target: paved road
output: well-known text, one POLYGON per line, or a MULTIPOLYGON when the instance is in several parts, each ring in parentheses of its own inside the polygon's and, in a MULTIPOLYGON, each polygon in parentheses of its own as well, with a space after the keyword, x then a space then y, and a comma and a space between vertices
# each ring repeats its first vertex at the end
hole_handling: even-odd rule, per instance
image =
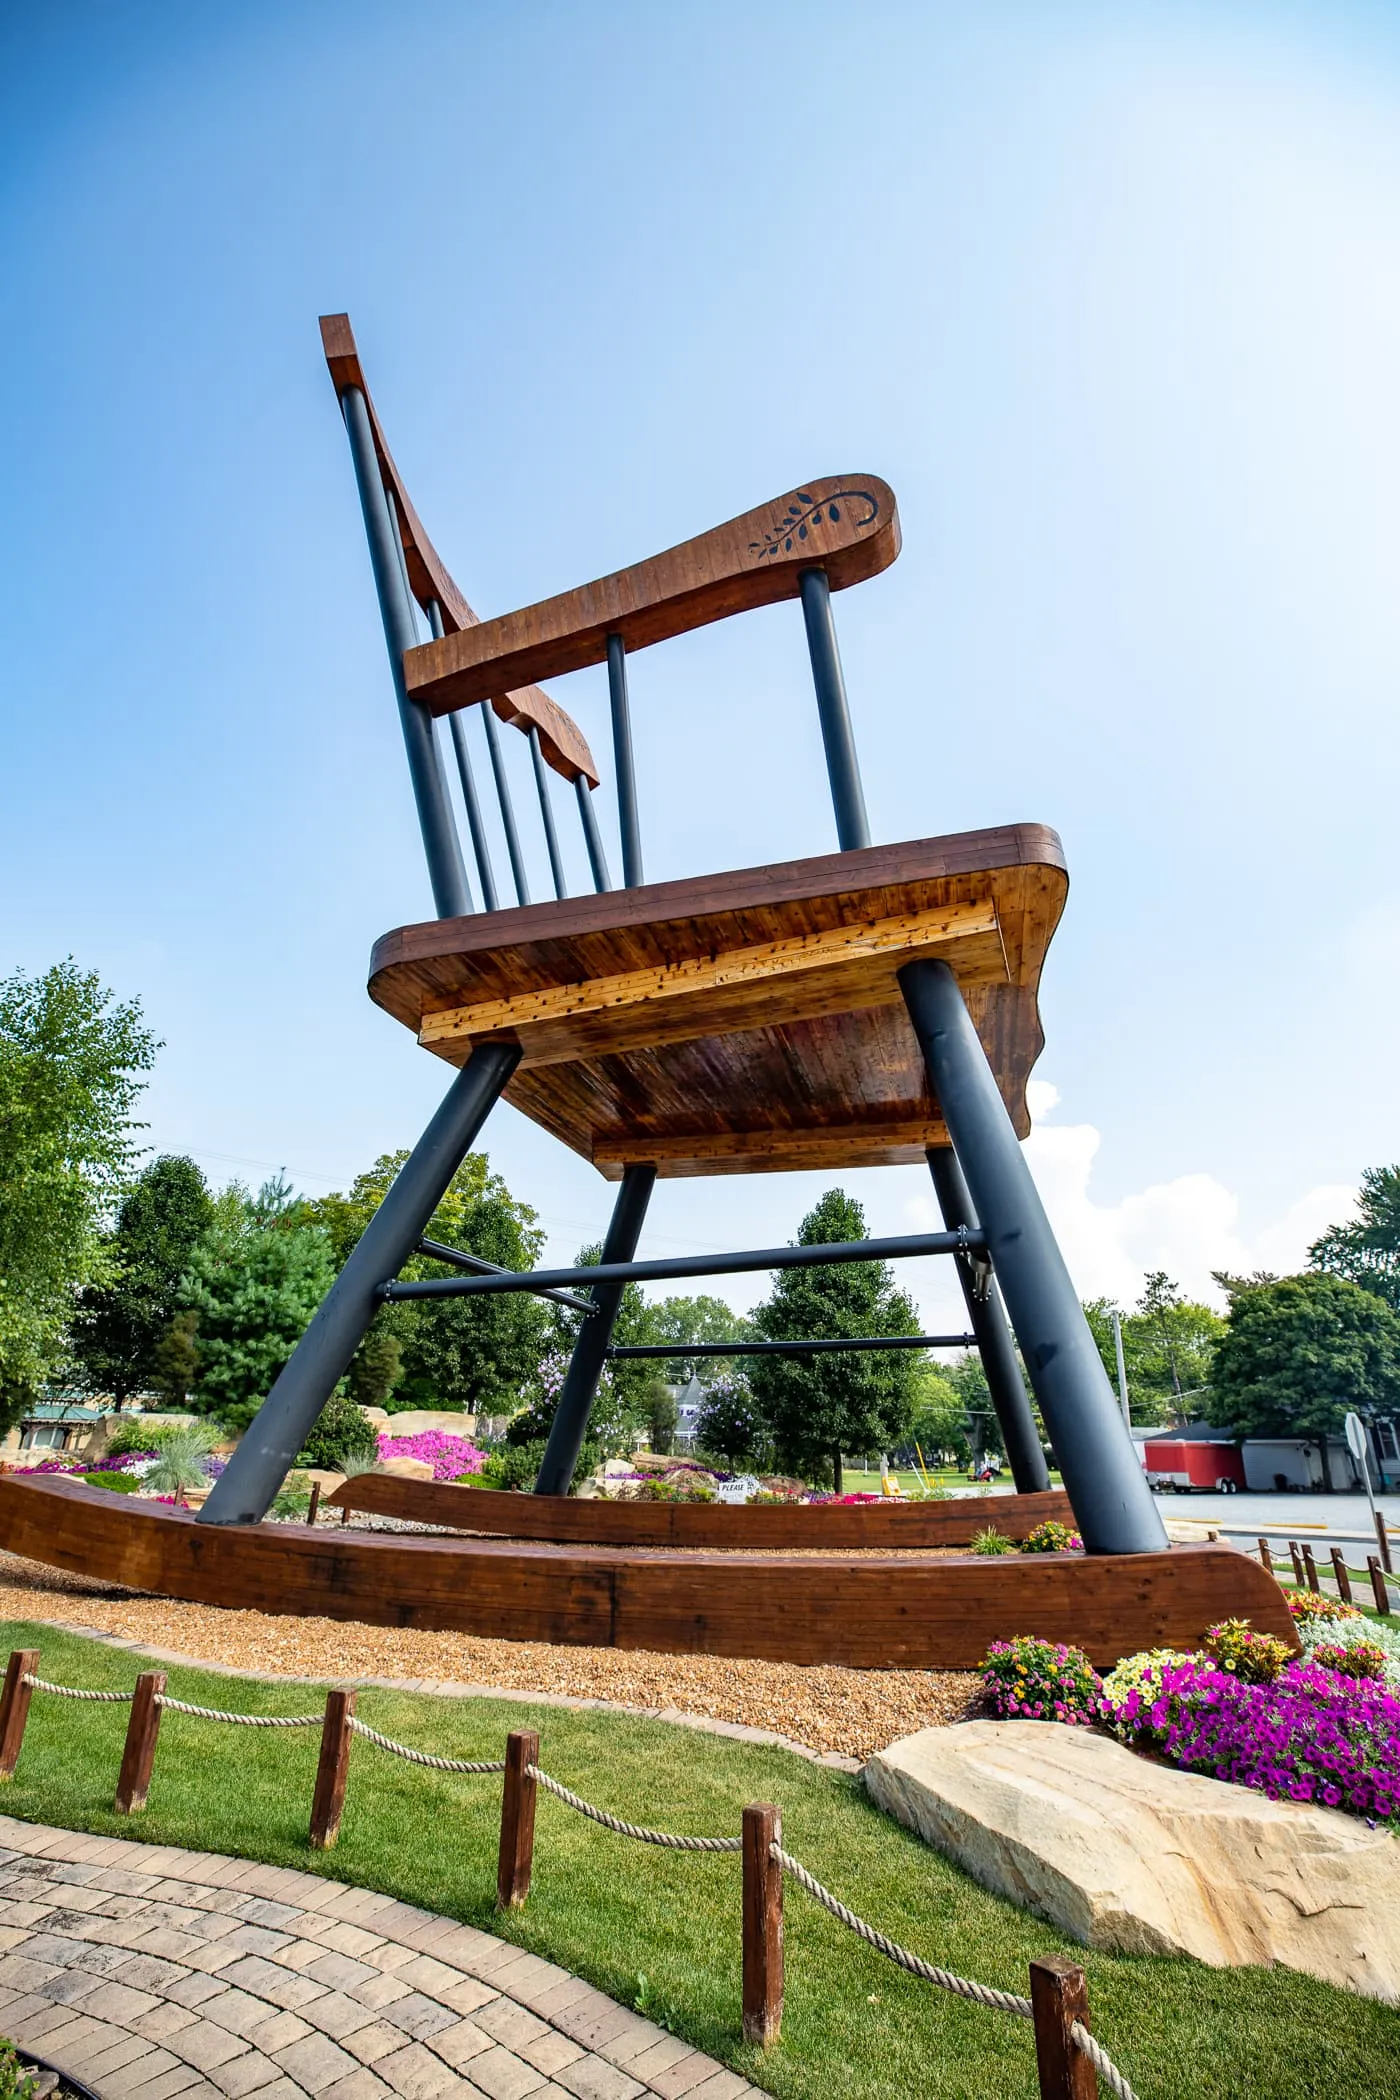
MULTIPOLYGON (((1252 1493, 1243 1492, 1229 1496, 1215 1493, 1161 1494, 1155 1498, 1164 1516, 1197 1519, 1265 1530, 1269 1527, 1320 1527, 1334 1532, 1371 1533, 1371 1520, 1365 1494, 1252 1493)), ((1377 1497, 1377 1505, 1385 1515, 1388 1529, 1400 1530, 1400 1495, 1377 1497)))
POLYGON ((375 1893, 304 1873, 164 1846, 82 1835, 0 1817, 0 2030, 110 2100, 497 2100, 737 2100, 756 2091, 743 2079, 572 1976, 504 1941, 375 1893))

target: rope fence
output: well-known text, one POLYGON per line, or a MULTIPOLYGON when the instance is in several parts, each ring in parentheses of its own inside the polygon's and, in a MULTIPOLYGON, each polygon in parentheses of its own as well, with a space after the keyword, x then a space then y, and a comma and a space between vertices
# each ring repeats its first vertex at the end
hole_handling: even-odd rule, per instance
POLYGON ((693 1836, 633 1824, 588 1801, 539 1765, 539 1735, 533 1730, 510 1731, 503 1760, 448 1759, 401 1743, 357 1719, 355 1689, 329 1691, 323 1714, 265 1716, 203 1707, 168 1696, 164 1671, 142 1672, 132 1692, 92 1690, 50 1682, 37 1675, 38 1651, 12 1652, 0 1696, 0 1782, 15 1777, 33 1693, 131 1707, 115 1801, 118 1813, 136 1813, 147 1801, 163 1711, 222 1724, 273 1729, 321 1727, 321 1743, 310 1817, 309 1844, 319 1850, 335 1845, 343 1810, 354 1738, 414 1765, 450 1774, 503 1776, 496 1896, 500 1909, 519 1908, 527 1900, 533 1871, 536 1797, 541 1789, 576 1814, 622 1837, 680 1853, 742 1855, 742 2023, 745 2040, 767 2046, 780 2038, 784 1987, 783 1889, 789 1879, 856 1937, 911 1976, 988 2010, 1032 2021, 1041 2100, 1097 2100, 1099 2081, 1120 2100, 1138 2100, 1133 2088, 1089 2028, 1086 1978, 1079 1965, 1055 1956, 1030 1962, 1030 1997, 994 1988, 930 1963, 868 1924, 783 1847, 780 1810, 762 1802, 744 1807, 740 1836, 693 1836))

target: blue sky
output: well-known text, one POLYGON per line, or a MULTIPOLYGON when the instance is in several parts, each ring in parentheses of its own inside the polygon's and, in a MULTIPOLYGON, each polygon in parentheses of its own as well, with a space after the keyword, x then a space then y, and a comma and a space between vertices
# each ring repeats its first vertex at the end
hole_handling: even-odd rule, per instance
MULTIPOLYGON (((294 5, 63 4, 7 13, 0 56, 1 365, 7 434, 0 577, 7 650, 0 840, 0 967, 39 969, 68 952, 145 1006, 165 1045, 148 1099, 152 1142, 253 1181, 274 1164, 317 1192, 417 1135, 444 1075, 363 993, 372 938, 430 910, 342 429, 318 351, 317 314, 349 309, 394 449, 428 528, 478 610, 500 612, 642 557, 818 473, 874 470, 898 491, 906 549, 893 571, 836 602, 873 830, 887 840, 1030 818, 1061 830, 1073 887, 1045 975, 1033 1159, 1083 1290, 1133 1295, 1147 1266, 1201 1288, 1220 1261, 1293 1266, 1367 1166, 1395 1158, 1400 884, 1396 871, 1400 297, 1400 16, 1386 7, 992 5, 294 5)), ((637 657, 632 672, 648 874, 659 878, 829 849, 834 841, 797 612, 783 606, 637 657)), ((663 1185, 645 1245, 654 1252, 786 1239, 829 1176, 663 1185)), ((606 1185, 512 1112, 497 1113, 487 1147, 566 1256, 606 1218, 606 1185)), ((920 1171, 848 1176, 878 1229, 914 1229, 932 1214, 920 1171)), ((606 683, 595 670, 552 688, 605 750, 606 683)), ((944 1283, 910 1275, 931 1320, 952 1312, 944 1283)))

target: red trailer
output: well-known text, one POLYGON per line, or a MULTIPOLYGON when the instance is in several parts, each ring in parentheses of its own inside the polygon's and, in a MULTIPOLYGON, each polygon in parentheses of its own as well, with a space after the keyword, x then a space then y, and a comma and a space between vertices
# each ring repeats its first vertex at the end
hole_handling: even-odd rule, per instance
POLYGON ((1243 1456, 1236 1444, 1213 1441, 1163 1438, 1146 1442, 1143 1447, 1143 1458, 1149 1485, 1155 1489, 1170 1488, 1179 1492, 1198 1490, 1228 1493, 1244 1490, 1246 1483, 1243 1456))

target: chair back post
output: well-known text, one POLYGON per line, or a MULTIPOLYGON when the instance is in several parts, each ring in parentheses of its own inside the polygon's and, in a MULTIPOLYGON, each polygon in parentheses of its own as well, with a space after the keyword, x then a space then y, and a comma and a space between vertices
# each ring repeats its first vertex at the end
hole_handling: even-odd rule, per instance
MULTIPOLYGON (((449 717, 450 731, 473 849, 482 890, 484 910, 492 913, 500 907, 466 735, 465 710, 456 710, 449 717)), ((441 639, 445 631, 440 601, 431 597, 426 607, 430 628, 435 639, 441 639)))
POLYGON ((418 641, 399 532, 380 473, 368 411, 362 391, 346 386, 341 399, 368 543, 423 844, 437 917, 465 916, 474 909, 431 716, 423 705, 408 699, 402 658, 418 641))
POLYGON ((576 776, 574 783, 586 849, 595 890, 600 893, 610 890, 612 885, 605 855, 601 833, 591 798, 591 791, 586 777, 581 773, 576 776))
POLYGON ((523 906, 531 902, 526 870, 501 749, 498 724, 491 704, 488 700, 482 706, 482 716, 499 807, 518 903, 523 906))
POLYGON ((839 849, 844 852, 869 847, 871 839, 830 599, 829 579, 822 568, 803 569, 799 580, 805 624, 837 828, 839 849))
POLYGON ((624 889, 638 886, 643 882, 642 857, 627 685, 625 645, 621 634, 609 633, 606 641, 615 770, 622 852, 624 889))
POLYGON ((548 777, 537 727, 530 725, 528 735, 551 873, 556 898, 563 900, 568 893, 555 823, 548 790, 548 777))

